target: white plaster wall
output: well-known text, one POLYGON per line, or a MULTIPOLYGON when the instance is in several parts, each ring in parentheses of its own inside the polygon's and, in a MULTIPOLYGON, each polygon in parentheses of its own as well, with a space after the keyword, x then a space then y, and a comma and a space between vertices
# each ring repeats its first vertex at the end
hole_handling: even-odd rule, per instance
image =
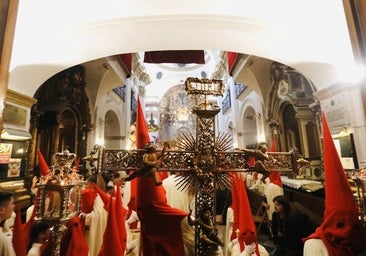
POLYGON ((103 57, 124 53, 158 50, 208 49, 230 51, 254 55, 278 61, 294 68, 312 80, 318 88, 325 88, 339 80, 341 75, 355 64, 341 0, 305 0, 297 1, 285 0, 271 1, 259 0, 255 1, 241 0, 205 0, 199 1, 193 0, 169 2, 161 0, 144 0, 140 1, 110 0, 106 2, 65 0, 61 1, 34 0, 32 1, 20 1, 15 34, 10 71, 9 88, 29 96, 33 95, 40 84, 58 72, 74 65, 103 57))

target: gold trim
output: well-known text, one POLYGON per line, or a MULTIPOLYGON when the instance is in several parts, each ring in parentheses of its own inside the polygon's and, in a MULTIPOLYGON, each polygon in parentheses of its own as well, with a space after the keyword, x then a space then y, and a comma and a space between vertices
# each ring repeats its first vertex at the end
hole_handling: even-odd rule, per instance
POLYGON ((8 88, 6 99, 6 101, 10 103, 14 103, 24 107, 31 108, 37 101, 36 99, 9 89, 8 88))
POLYGON ((185 82, 185 83, 187 94, 196 94, 209 95, 222 96, 224 91, 224 84, 223 80, 218 80, 212 79, 212 80, 204 78, 202 79, 190 77, 188 77, 185 82))

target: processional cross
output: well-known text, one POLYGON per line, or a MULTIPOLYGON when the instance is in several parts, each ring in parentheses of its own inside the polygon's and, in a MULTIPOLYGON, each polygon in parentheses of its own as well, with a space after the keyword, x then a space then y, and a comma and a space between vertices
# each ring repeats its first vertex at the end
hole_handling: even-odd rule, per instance
MULTIPOLYGON (((245 153, 241 151, 227 151, 233 147, 231 135, 223 134, 216 135, 215 126, 215 117, 220 112, 220 108, 209 103, 208 104, 207 95, 222 96, 224 89, 224 85, 222 80, 215 80, 192 78, 188 78, 185 83, 187 94, 196 94, 205 96, 205 101, 194 107, 192 111, 196 116, 196 132, 195 136, 188 132, 179 134, 176 139, 176 145, 179 150, 169 150, 164 153, 164 159, 161 166, 157 171, 177 171, 181 173, 178 177, 178 185, 181 190, 186 190, 194 191, 195 195, 195 207, 196 219, 204 209, 209 209, 211 213, 212 222, 215 226, 215 193, 216 189, 221 189, 230 188, 231 184, 230 177, 230 172, 235 171, 247 171, 248 169, 245 153)), ((142 160, 143 150, 108 150, 100 149, 102 151, 102 159, 103 163, 98 163, 98 172, 105 170, 125 170, 136 169, 141 166, 142 160)), ((213 249, 204 240, 200 234, 203 232, 201 225, 195 225, 195 255, 202 256, 207 255, 208 250, 213 249)))

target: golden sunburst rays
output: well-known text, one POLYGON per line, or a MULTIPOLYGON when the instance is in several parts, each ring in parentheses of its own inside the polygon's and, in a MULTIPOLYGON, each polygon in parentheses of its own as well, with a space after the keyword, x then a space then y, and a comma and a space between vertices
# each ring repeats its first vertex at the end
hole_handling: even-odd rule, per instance
POLYGON ((196 144, 194 136, 189 132, 182 132, 180 133, 179 133, 176 139, 176 146, 180 149, 188 151, 195 151, 195 148, 196 144))
POLYGON ((215 147, 216 151, 227 151, 233 147, 233 140, 230 134, 224 133, 219 133, 216 139, 215 143, 215 147))
POLYGON ((216 181, 216 186, 219 190, 223 190, 229 188, 231 188, 231 174, 228 172, 227 171, 223 172, 222 171, 217 173, 215 183, 216 181))
MULTIPOLYGON (((222 152, 227 151, 233 148, 233 140, 231 135, 226 133, 219 133, 215 141, 215 147, 216 151, 218 151, 222 152)), ((216 185, 219 189, 223 189, 230 188, 231 186, 231 176, 228 170, 216 170, 217 174, 215 177, 216 177, 216 185)), ((220 158, 221 157, 219 155, 218 158, 220 158)), ((216 160, 220 161, 220 159, 216 160)))
POLYGON ((187 159, 187 163, 189 163, 189 170, 181 172, 176 178, 177 182, 177 188, 182 191, 186 190, 190 192, 193 192, 206 186, 207 181, 211 182, 220 190, 232 187, 231 186, 231 176, 228 170, 219 170, 216 165, 216 161, 220 161, 220 156, 214 152, 217 151, 223 152, 232 148, 232 137, 228 134, 220 133, 217 138, 215 144, 215 150, 212 152, 215 165, 207 169, 202 167, 203 165, 199 162, 202 161, 207 160, 207 156, 202 152, 196 149, 196 141, 193 135, 189 132, 183 132, 177 135, 176 142, 176 146, 180 149, 187 151, 195 152, 191 157, 193 159, 187 159))
POLYGON ((177 188, 177 189, 182 191, 186 191, 189 193, 190 193, 194 194, 196 190, 200 189, 200 183, 201 183, 199 179, 194 171, 190 170, 190 171, 183 172, 179 175, 176 178, 177 184, 176 182, 177 188))

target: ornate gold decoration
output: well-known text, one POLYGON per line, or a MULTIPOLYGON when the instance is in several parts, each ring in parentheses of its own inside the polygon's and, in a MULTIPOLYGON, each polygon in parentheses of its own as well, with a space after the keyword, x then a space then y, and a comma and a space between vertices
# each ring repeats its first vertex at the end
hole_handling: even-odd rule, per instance
POLYGON ((222 96, 224 91, 224 84, 222 80, 213 80, 202 78, 204 79, 194 78, 191 77, 186 79, 185 86, 186 84, 186 90, 188 94, 194 94, 209 95, 222 96))
POLYGON ((80 175, 77 174, 77 169, 70 167, 76 158, 76 154, 71 153, 67 150, 60 153, 56 153, 54 158, 55 160, 54 166, 51 167, 51 171, 49 175, 41 178, 41 182, 38 184, 39 196, 35 221, 39 221, 43 220, 48 222, 51 227, 52 245, 53 246, 52 253, 53 256, 60 255, 60 244, 62 235, 66 229, 66 224, 71 218, 79 213, 80 209, 81 191, 84 184, 80 175))
MULTIPOLYGON (((205 102, 193 107, 193 113, 196 114, 196 134, 194 135, 188 131, 179 133, 175 140, 175 144, 178 150, 168 150, 164 152, 164 159, 159 167, 159 171, 177 171, 181 173, 178 176, 178 189, 191 191, 195 193, 195 212, 200 213, 204 209, 210 209, 212 213, 212 224, 216 216, 215 207, 215 193, 216 189, 231 188, 230 172, 254 171, 248 166, 247 161, 248 156, 242 151, 229 151, 232 147, 232 139, 230 135, 221 133, 216 136, 215 131, 215 117, 219 113, 220 108, 211 104, 205 99, 205 102)), ((98 160, 98 173, 108 170, 127 170, 141 168, 142 160, 143 150, 110 150, 97 147, 90 158, 93 159, 99 154, 98 160)), ((186 82, 186 88, 188 94, 219 95, 223 92, 223 85, 222 81, 213 81, 206 79, 203 80, 188 78, 186 82)), ((269 158, 284 168, 295 168, 296 162, 294 153, 283 154, 275 153, 269 158)), ((212 248, 201 240, 201 226, 195 225, 195 255, 201 256, 206 255, 212 248)))

